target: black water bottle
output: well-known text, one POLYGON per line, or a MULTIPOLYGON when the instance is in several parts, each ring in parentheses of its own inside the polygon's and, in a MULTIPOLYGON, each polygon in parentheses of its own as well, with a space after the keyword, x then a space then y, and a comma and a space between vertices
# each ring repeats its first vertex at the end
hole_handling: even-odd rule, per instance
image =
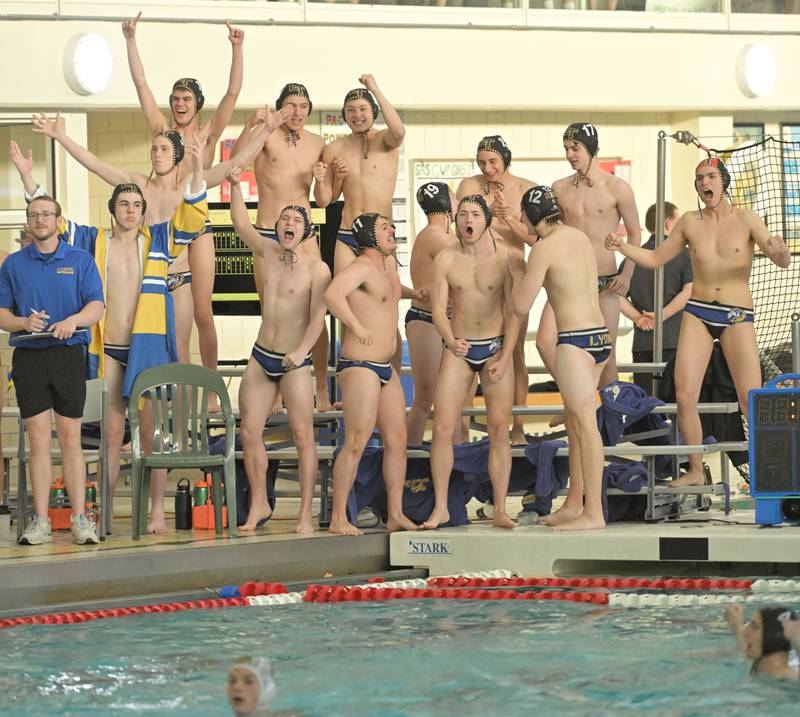
POLYGON ((177 530, 192 530, 192 512, 190 488, 190 483, 187 478, 183 478, 178 482, 175 494, 175 524, 177 530))

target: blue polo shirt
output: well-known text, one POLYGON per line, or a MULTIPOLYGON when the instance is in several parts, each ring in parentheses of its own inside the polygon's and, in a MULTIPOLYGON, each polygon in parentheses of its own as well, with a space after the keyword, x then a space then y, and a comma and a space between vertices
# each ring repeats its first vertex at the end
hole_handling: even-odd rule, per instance
MULTIPOLYGON (((15 316, 21 317, 28 316, 33 311, 43 311, 49 315, 48 326, 79 312, 91 301, 105 302, 101 279, 93 257, 87 252, 59 240, 57 250, 52 255, 43 255, 34 242, 9 256, 0 269, 0 307, 10 309, 15 316)), ((9 345, 30 348, 42 348, 55 345, 89 345, 90 331, 77 332, 65 341, 60 341, 51 336, 45 336, 19 341, 17 337, 31 335, 24 332, 11 333, 9 345)))

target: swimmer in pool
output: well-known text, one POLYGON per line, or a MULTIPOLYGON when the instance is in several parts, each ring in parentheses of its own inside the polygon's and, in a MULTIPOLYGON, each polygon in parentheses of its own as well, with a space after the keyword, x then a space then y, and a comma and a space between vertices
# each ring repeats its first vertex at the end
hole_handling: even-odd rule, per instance
POLYGON ((275 698, 276 688, 269 660, 263 657, 246 657, 234 663, 229 672, 227 693, 229 702, 236 717, 259 717, 270 714, 269 703, 275 698))
POLYGON ((725 619, 737 640, 740 652, 745 659, 752 660, 751 674, 764 674, 781 679, 797 680, 800 676, 797 665, 790 658, 791 645, 785 634, 787 625, 790 633, 796 637, 799 633, 795 626, 800 625, 794 611, 784 606, 767 607, 756 610, 752 615, 749 622, 745 624, 743 618, 743 609, 741 605, 733 604, 725 607, 725 619))
POLYGON ((563 223, 555 194, 549 186, 535 186, 524 195, 521 204, 523 216, 531 234, 540 237, 533 245, 527 265, 518 255, 510 256, 509 264, 513 278, 512 306, 517 315, 525 315, 543 286, 554 313, 557 338, 555 357, 555 375, 564 404, 566 425, 569 442, 569 487, 567 497, 561 509, 540 521, 561 531, 605 528, 601 495, 602 491, 603 449, 595 415, 597 382, 611 352, 611 342, 601 309, 597 289, 597 264, 590 239, 585 233, 563 223))

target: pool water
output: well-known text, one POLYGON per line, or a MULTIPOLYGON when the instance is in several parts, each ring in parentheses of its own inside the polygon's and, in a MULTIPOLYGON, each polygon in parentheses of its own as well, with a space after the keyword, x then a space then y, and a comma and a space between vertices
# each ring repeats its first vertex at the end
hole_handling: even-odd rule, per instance
POLYGON ((749 676, 749 666, 740 659, 719 607, 623 610, 565 603, 406 600, 376 603, 278 606, 192 611, 101 620, 78 625, 23 627, 0 631, 0 714, 8 717, 150 715, 224 716, 231 714, 225 695, 228 666, 239 656, 264 654, 272 660, 278 691, 273 707, 276 713, 326 717, 445 717, 477 715, 484 717, 592 717, 636 715, 655 717, 797 716, 800 686, 749 676))

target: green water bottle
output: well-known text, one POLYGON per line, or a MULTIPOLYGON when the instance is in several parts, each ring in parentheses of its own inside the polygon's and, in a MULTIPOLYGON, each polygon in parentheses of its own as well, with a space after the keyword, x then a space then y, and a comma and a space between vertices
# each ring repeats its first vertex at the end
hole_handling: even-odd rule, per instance
POLYGON ((204 506, 207 502, 208 498, 208 487, 205 481, 197 481, 194 486, 194 507, 204 506))
POLYGON ((86 486, 85 499, 86 504, 94 504, 97 499, 97 491, 96 484, 91 482, 87 482, 86 486))

